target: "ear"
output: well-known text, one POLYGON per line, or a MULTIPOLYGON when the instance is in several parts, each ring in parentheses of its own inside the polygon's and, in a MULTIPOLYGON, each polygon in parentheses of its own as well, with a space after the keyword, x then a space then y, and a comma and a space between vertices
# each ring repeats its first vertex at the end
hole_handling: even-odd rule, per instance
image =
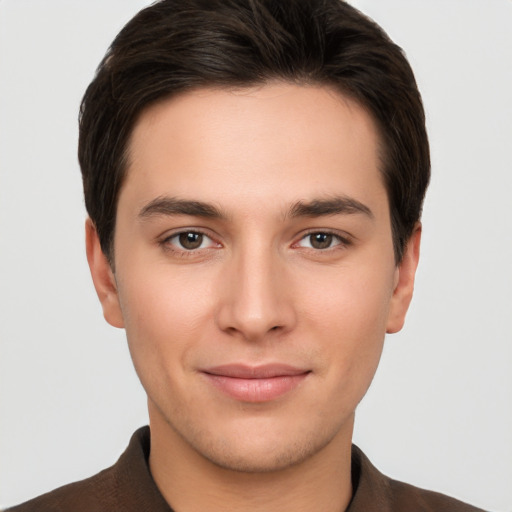
POLYGON ((400 331, 404 325, 405 317, 411 301, 414 287, 415 275, 419 259, 421 236, 421 224, 419 221, 415 226, 414 230, 407 244, 401 263, 397 266, 395 280, 395 286, 390 306, 386 332, 391 334, 400 331))
POLYGON ((119 300, 117 286, 111 266, 101 248, 98 234, 92 220, 88 218, 85 225, 87 259, 95 288, 102 307, 104 316, 107 322, 115 327, 121 328, 125 327, 119 300))

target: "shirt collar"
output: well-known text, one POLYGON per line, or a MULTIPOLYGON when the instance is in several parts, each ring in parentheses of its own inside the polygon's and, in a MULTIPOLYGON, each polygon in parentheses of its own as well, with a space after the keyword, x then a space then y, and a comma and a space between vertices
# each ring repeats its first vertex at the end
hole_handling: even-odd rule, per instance
MULTIPOLYGON (((134 433, 127 449, 112 468, 116 488, 122 492, 122 500, 126 512, 144 511, 159 512, 173 512, 166 502, 157 487, 151 475, 149 467, 150 439, 150 430, 147 426, 141 428, 134 433)), ((353 444, 352 449, 352 474, 353 496, 346 512, 361 512, 371 510, 379 510, 379 512, 391 512, 389 480, 377 470, 359 448, 353 444)))

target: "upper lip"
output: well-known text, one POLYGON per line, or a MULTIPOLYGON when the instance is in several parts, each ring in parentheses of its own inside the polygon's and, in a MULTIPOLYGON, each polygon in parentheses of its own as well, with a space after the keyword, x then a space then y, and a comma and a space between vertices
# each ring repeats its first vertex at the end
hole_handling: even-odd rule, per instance
POLYGON ((202 371, 211 375, 245 379, 258 379, 271 378, 283 376, 292 376, 301 375, 309 372, 309 370, 292 366, 287 364, 274 363, 272 364, 257 365, 237 364, 227 364, 208 368, 202 371))

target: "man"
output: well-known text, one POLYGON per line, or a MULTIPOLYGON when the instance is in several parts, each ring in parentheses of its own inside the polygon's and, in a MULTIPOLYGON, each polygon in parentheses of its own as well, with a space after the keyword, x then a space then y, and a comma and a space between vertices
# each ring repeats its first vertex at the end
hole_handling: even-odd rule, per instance
POLYGON ((420 214, 430 168, 422 104, 410 67, 400 51, 376 25, 339 0, 279 1, 161 1, 141 12, 119 33, 82 102, 79 151, 89 220, 86 225, 87 254, 93 280, 107 322, 125 328, 134 365, 148 396, 150 427, 138 431, 118 463, 95 477, 54 491, 12 510, 323 510, 478 510, 450 498, 393 481, 380 474, 351 442, 355 410, 369 386, 377 366, 385 334, 401 330, 412 294, 421 236, 420 214))

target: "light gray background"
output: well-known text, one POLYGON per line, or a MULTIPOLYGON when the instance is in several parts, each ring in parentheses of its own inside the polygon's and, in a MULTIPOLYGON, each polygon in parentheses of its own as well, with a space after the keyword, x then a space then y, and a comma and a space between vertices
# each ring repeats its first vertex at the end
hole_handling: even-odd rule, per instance
MULTIPOLYGON (((355 439, 379 468, 390 476, 456 496, 492 511, 512 511, 512 25, 511 0, 354 0, 354 4, 378 21, 405 50, 415 70, 427 109, 433 160, 433 179, 425 207, 423 249, 414 300, 404 332, 387 338, 383 359, 373 386, 358 412, 355 439)), ((91 475, 114 462, 124 448, 133 430, 147 422, 145 397, 132 368, 122 332, 105 324, 88 273, 84 252, 83 225, 85 217, 76 152, 78 103, 106 48, 123 24, 146 2, 139 0, 4 0, 0 2, 0 496, 0 506, 11 505, 68 482, 91 475)))

